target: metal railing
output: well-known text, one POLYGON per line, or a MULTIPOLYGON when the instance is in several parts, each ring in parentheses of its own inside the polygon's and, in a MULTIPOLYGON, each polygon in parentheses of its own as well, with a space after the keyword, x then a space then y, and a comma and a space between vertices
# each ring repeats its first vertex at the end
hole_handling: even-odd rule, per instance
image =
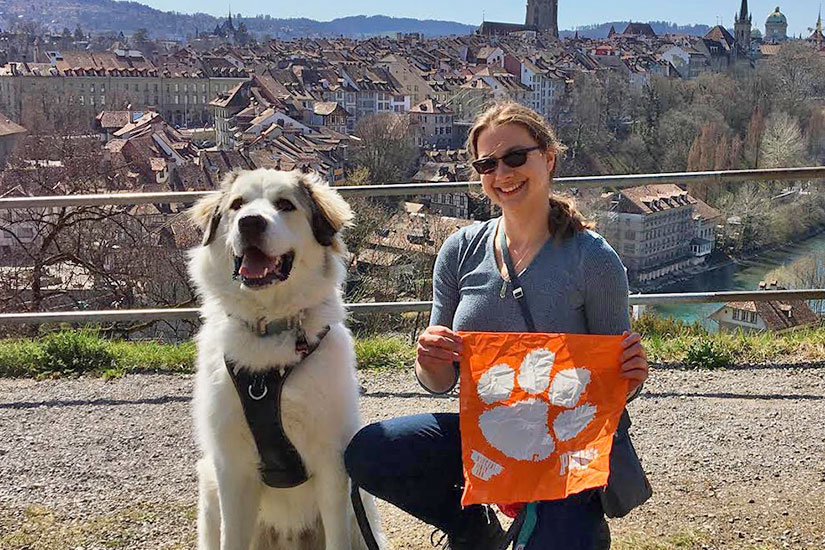
MULTIPOLYGON (((713 185, 756 181, 825 179, 825 167, 723 171, 555 178, 554 185, 583 188, 620 188, 667 183, 682 184, 708 184, 713 185)), ((0 198, 0 210, 35 208, 150 204, 192 203, 217 191, 197 192, 126 193, 0 198)), ((75 323, 107 323, 133 321, 196 319, 201 311, 197 308, 154 308, 148 309, 67 311, 0 314, 0 324, 16 324, 60 322, 75 323)), ((699 293, 633 294, 629 296, 629 305, 644 305, 690 303, 713 303, 782 300, 814 300, 825 299, 824 289, 703 292, 699 293)), ((464 192, 480 187, 480 182, 423 183, 336 187, 343 196, 393 196, 464 192)), ((381 313, 425 312, 431 308, 432 302, 427 301, 353 303, 345 305, 352 314, 381 313)))
MULTIPOLYGON (((804 167, 798 168, 695 172, 630 175, 586 176, 555 178, 553 185, 582 188, 621 188, 668 183, 679 184, 705 184, 714 185, 755 181, 825 179, 825 167, 804 167)), ((0 198, 0 210, 12 209, 117 205, 191 203, 218 191, 190 191, 184 192, 126 193, 0 198)), ((412 183, 334 187, 345 197, 399 196, 456 192, 466 192, 480 187, 480 181, 466 181, 445 183, 412 183)))
MULTIPOLYGON (((104 310, 71 311, 0 314, 0 324, 65 323, 95 323, 142 322, 156 320, 184 320, 197 318, 200 314, 200 308, 157 308, 151 309, 104 310)), ((711 303, 784 300, 812 300, 825 299, 825 289, 792 290, 744 292, 735 291, 667 294, 629 294, 629 305, 644 305, 690 303, 711 303)), ((409 312, 425 312, 430 310, 432 301, 408 301, 400 302, 346 303, 347 311, 355 315, 373 313, 395 314, 409 312)))

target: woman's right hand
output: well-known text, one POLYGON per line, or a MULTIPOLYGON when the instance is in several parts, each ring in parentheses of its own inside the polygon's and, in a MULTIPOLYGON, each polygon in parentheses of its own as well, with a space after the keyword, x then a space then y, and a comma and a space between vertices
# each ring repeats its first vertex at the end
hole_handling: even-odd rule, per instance
POLYGON ((460 360, 462 348, 461 337, 449 328, 442 326, 430 326, 419 335, 417 348, 416 375, 421 385, 431 393, 441 394, 450 391, 455 385, 457 381, 457 370, 453 368, 453 363, 460 360))
POLYGON ((437 374, 448 368, 452 370, 453 361, 460 361, 462 349, 461 336, 447 327, 435 325, 428 327, 419 335, 417 349, 417 362, 422 369, 432 374, 437 374))

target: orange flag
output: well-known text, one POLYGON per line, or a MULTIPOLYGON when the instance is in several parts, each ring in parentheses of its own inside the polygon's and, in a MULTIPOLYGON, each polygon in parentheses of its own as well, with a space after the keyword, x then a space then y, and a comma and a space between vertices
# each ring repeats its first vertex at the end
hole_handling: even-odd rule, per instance
POLYGON ((567 334, 461 332, 463 343, 460 396, 460 425, 465 486, 461 505, 484 503, 504 504, 560 499, 587 489, 606 486, 609 474, 609 455, 620 415, 625 405, 628 382, 620 376, 622 336, 567 334))

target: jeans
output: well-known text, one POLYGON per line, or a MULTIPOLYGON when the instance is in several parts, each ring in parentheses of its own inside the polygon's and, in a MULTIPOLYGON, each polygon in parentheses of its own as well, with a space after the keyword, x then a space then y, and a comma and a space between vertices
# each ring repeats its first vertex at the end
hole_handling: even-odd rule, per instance
MULTIPOLYGON (((458 413, 434 413, 396 418, 366 426, 356 434, 345 452, 345 464, 353 483, 375 496, 450 534, 458 533, 466 525, 473 525, 472 518, 484 512, 481 506, 472 506, 462 509, 460 502, 463 486, 463 477, 458 413)), ((609 531, 605 522, 597 490, 589 490, 561 500, 540 502, 537 510, 538 522, 525 550, 592 550, 609 548, 609 531)))

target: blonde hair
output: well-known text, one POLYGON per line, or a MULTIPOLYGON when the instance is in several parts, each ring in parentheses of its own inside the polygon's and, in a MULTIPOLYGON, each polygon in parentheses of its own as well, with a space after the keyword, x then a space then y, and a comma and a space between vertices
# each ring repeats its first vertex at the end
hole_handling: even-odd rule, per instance
MULTIPOLYGON (((553 129, 542 116, 531 109, 515 102, 506 101, 494 104, 478 117, 469 132, 466 147, 474 159, 478 159, 477 143, 479 135, 486 129, 509 124, 517 124, 525 128, 538 145, 544 150, 552 150, 557 158, 567 150, 561 142, 553 129)), ((550 211, 548 222, 550 233, 557 239, 571 237, 574 233, 595 228, 595 223, 584 219, 572 199, 556 196, 551 193, 549 197, 550 211)), ((549 177, 551 183, 555 171, 556 163, 549 177)))

